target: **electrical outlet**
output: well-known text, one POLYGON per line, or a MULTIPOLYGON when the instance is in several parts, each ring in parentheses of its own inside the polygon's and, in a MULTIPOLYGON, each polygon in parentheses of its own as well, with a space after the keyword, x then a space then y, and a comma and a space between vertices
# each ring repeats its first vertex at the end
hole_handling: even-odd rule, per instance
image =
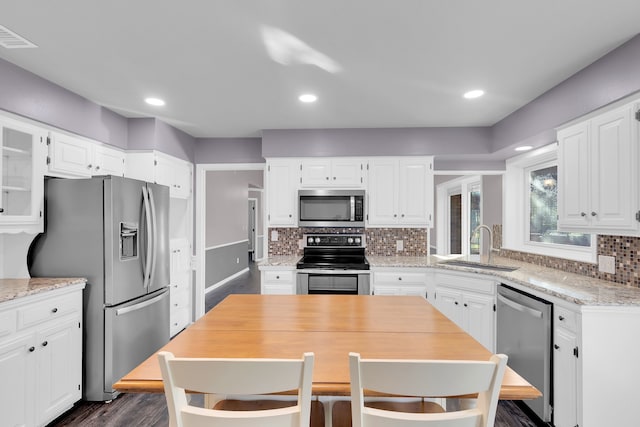
POLYGON ((598 266, 599 272, 615 274, 615 257, 610 256, 598 255, 598 266))
POLYGON ((403 240, 397 240, 396 243, 396 248, 397 252, 403 251, 404 246, 403 244, 403 240))
POLYGON ((239 264, 239 257, 236 259, 236 263, 239 264))
POLYGON ((279 238, 278 231, 276 230, 272 230, 271 233, 271 241, 276 242, 274 241, 278 241, 278 236, 279 238))

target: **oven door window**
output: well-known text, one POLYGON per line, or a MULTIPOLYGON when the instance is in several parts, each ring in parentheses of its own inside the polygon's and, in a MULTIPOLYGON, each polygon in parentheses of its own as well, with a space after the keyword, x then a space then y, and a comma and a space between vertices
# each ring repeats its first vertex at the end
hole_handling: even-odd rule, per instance
POLYGON ((300 221, 351 221, 351 197, 347 196, 300 196, 300 221))
POLYGON ((331 274, 309 274, 308 279, 308 294, 358 294, 358 275, 356 274, 335 275, 331 274))

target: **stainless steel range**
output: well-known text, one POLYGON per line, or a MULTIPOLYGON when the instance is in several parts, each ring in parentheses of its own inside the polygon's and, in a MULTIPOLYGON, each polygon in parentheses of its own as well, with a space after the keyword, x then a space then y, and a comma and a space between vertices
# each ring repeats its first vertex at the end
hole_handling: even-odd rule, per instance
POLYGON ((306 234, 304 238, 304 252, 303 257, 297 264, 297 294, 355 294, 366 295, 370 294, 369 273, 369 264, 365 256, 365 240, 362 234, 306 234))

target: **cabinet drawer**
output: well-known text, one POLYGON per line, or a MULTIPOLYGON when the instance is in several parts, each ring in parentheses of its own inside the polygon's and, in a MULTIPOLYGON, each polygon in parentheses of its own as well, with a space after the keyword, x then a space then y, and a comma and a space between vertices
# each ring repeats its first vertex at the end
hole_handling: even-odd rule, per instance
POLYGON ((5 312, 0 312, 0 339, 7 337, 16 331, 16 310, 12 309, 5 312))
POLYGON ((554 327, 562 327, 572 331, 576 333, 577 327, 577 314, 574 312, 560 306, 554 304, 554 327))
POLYGON ((294 271, 265 271, 265 282, 286 283, 294 283, 294 271))
POLYGON ((69 294, 56 297, 43 301, 18 309, 18 330, 27 328, 42 322, 65 316, 65 315, 76 312, 80 313, 81 309, 81 301, 76 294, 69 294))
POLYGON ((170 297, 170 308, 172 312, 177 309, 184 308, 189 306, 189 298, 190 294, 189 294, 188 290, 180 290, 175 292, 171 292, 170 297))
POLYGON ((487 293, 494 295, 496 292, 496 283, 492 280, 484 278, 478 275, 468 276, 464 275, 436 273, 436 286, 448 286, 463 290, 467 290, 475 292, 487 293))
POLYGON ((373 282, 376 284, 391 284, 395 285, 416 284, 426 284, 426 273, 397 272, 374 272, 373 282))
POLYGON ((170 336, 173 336, 179 332, 186 327, 189 322, 189 308, 183 308, 171 313, 170 330, 170 336))

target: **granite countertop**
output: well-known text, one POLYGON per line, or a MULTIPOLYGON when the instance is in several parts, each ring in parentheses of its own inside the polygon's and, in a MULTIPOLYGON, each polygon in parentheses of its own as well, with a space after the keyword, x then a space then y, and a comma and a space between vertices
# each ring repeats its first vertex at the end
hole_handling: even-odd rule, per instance
MULTIPOLYGON (((529 288, 579 305, 602 306, 640 306, 640 288, 630 287, 599 279, 502 257, 494 257, 492 264, 503 266, 518 267, 513 271, 498 271, 479 268, 447 265, 446 261, 456 259, 479 262, 478 260, 456 255, 442 256, 436 255, 422 257, 412 256, 366 256, 372 268, 396 267, 405 268, 437 268, 447 270, 488 275, 499 279, 503 279, 529 288)), ((295 264, 301 256, 280 256, 266 259, 259 263, 260 269, 275 268, 295 268, 295 264)))
POLYGON ((82 278, 27 278, 23 279, 0 279, 0 303, 22 297, 24 297, 73 285, 82 284, 86 284, 86 279, 82 278))

